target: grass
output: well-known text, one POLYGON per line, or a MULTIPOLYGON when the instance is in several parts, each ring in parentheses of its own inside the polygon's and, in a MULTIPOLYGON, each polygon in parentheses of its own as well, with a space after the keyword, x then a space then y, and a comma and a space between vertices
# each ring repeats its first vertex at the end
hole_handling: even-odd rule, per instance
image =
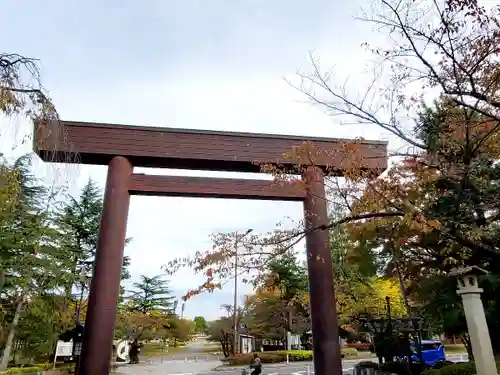
POLYGON ((445 344, 445 352, 449 354, 452 353, 466 353, 467 351, 464 345, 462 344, 445 344))
POLYGON ((0 375, 20 375, 22 374, 26 375, 30 375, 39 373, 43 371, 44 374, 51 375, 66 375, 72 373, 74 370, 74 365, 67 365, 61 366, 57 368, 53 368, 53 364, 39 364, 41 365, 36 365, 24 367, 12 367, 5 371, 0 371, 0 375))
POLYGON ((159 343, 145 343, 143 347, 141 349, 141 353, 139 354, 146 356, 158 356, 162 355, 173 354, 182 352, 186 350, 186 345, 182 346, 172 347, 173 346, 168 347, 168 348, 159 343))

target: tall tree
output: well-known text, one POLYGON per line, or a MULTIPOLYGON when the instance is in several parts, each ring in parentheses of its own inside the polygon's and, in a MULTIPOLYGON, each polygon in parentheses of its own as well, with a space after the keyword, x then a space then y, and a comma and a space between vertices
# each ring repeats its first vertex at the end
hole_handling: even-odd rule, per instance
POLYGON ((291 300, 297 295, 308 291, 308 282, 307 271, 303 265, 299 262, 295 253, 291 252, 287 252, 272 259, 271 259, 267 265, 267 271, 264 277, 268 288, 279 290, 283 299, 287 300, 291 300))
POLYGON ((146 314, 154 310, 158 310, 170 313, 173 313, 173 302, 175 298, 172 294, 168 286, 168 280, 162 279, 161 275, 150 277, 141 274, 139 282, 133 282, 133 290, 130 291, 127 299, 130 301, 130 307, 134 310, 146 314))
POLYGON ((62 271, 66 265, 66 259, 57 245, 57 231, 53 228, 51 219, 50 204, 51 199, 46 188, 38 183, 30 171, 31 160, 28 155, 17 160, 11 168, 15 173, 19 190, 18 196, 13 207, 13 214, 3 223, 0 244, 1 263, 0 267, 3 271, 4 279, 4 285, 1 296, 4 306, 9 306, 3 312, 9 315, 11 320, 0 367, 3 369, 7 368, 20 319, 28 307, 33 305, 42 294, 47 294, 57 289, 61 284, 62 271))
MULTIPOLYGON (((75 313, 78 321, 81 314, 79 313, 84 302, 84 297, 87 293, 92 275, 95 256, 97 249, 97 243, 101 216, 103 208, 103 198, 102 193, 94 181, 89 180, 82 190, 79 198, 69 197, 59 211, 56 220, 57 227, 60 232, 60 245, 67 253, 70 260, 71 264, 65 279, 66 283, 65 293, 67 298, 71 298, 76 291, 77 298, 76 309, 75 313)), ((129 257, 125 256, 123 261, 122 272, 122 279, 126 279, 130 277, 128 270, 130 262, 129 257)))
POLYGON ((193 320, 195 324, 195 329, 197 333, 206 333, 208 328, 208 324, 206 320, 203 316, 195 316, 193 320))

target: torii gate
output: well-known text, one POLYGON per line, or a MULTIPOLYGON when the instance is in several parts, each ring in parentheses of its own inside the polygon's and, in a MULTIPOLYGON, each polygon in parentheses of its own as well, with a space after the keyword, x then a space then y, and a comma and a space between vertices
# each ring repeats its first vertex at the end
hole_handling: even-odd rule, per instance
MULTIPOLYGON (((110 357, 119 291, 130 195, 205 197, 299 201, 303 202, 306 228, 306 243, 313 342, 314 369, 317 375, 341 375, 342 371, 331 256, 327 230, 316 230, 328 223, 323 171, 328 168, 341 175, 343 160, 351 157, 343 146, 350 140, 262 134, 180 129, 63 121, 57 124, 35 121, 34 151, 46 162, 74 162, 93 165, 108 165, 108 170, 93 278, 91 283, 79 375, 109 375, 110 357), (280 186, 264 180, 161 176, 133 173, 133 167, 142 167, 242 172, 261 172, 259 163, 275 163, 287 168, 294 168, 294 160, 283 156, 308 141, 319 151, 313 165, 306 167, 303 174, 306 189, 295 189, 287 185, 280 186)), ((387 143, 379 141, 357 141, 358 152, 363 159, 363 168, 379 173, 387 168, 387 143)))

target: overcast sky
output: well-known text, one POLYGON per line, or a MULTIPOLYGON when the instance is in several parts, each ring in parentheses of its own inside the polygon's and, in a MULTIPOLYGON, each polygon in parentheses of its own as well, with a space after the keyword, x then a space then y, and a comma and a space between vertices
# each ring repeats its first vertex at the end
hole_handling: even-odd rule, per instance
MULTIPOLYGON (((389 139, 377 129, 340 126, 320 109, 304 103, 305 99, 284 82, 283 77, 293 78, 295 71, 308 69, 307 55, 312 49, 321 59, 324 67, 335 65, 339 83, 363 70, 368 56, 361 50, 360 43, 380 37, 369 26, 355 21, 353 17, 365 1, 315 0, 306 1, 292 0, 112 0, 20 1, 2 1, 2 21, 0 25, 1 51, 18 53, 40 59, 44 84, 49 90, 62 119, 188 128, 345 137, 362 136, 369 139, 389 139)), ((299 203, 140 197, 132 197, 127 234, 134 239, 124 252, 132 258, 131 272, 134 278, 141 274, 154 275, 161 272, 160 267, 170 259, 210 247, 209 234, 216 231, 253 229, 257 232, 270 230, 286 216, 299 220, 303 213, 299 203)), ((196 297, 186 304, 186 316, 205 315, 209 320, 221 314, 219 305, 232 302, 232 290, 230 286, 214 294, 196 297)), ((15 119, 2 119, 2 128, 25 129, 7 137, 3 132, 0 145, 6 155, 17 155, 30 149, 30 142, 12 151, 10 145, 14 135, 18 141, 30 125, 15 119)), ((71 179, 72 188, 76 191, 84 185, 91 175, 104 189, 106 167, 81 166, 71 179)), ((181 295, 189 288, 197 286, 200 279, 186 270, 170 281, 175 294, 181 295)), ((205 173, 189 172, 193 175, 214 175, 205 173)), ((162 171, 176 175, 180 171, 162 171)), ((251 289, 243 287, 242 295, 251 289)))

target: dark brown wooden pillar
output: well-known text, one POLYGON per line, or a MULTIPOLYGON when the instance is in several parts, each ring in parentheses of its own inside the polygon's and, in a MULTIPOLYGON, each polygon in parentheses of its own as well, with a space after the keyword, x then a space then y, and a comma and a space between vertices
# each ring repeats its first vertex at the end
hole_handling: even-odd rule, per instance
POLYGON ((104 206, 101 219, 97 249, 93 275, 91 285, 85 324, 83 344, 80 363, 79 375, 109 375, 109 370, 113 337, 113 333, 116 317, 116 309, 120 287, 122 265, 126 234, 126 229, 130 198, 128 190, 129 182, 133 169, 132 165, 126 158, 118 156, 113 158, 109 164, 104 199, 104 206))
POLYGON ((311 231, 306 234, 306 246, 309 281, 309 290, 313 340, 313 352, 314 370, 316 375, 342 375, 342 368, 339 338, 338 321, 336 311, 336 305, 334 289, 331 250, 329 244, 329 230, 312 230, 328 223, 327 202, 325 196, 324 176, 318 168, 309 167, 303 177, 306 183, 307 194, 304 204, 306 230, 311 231))

